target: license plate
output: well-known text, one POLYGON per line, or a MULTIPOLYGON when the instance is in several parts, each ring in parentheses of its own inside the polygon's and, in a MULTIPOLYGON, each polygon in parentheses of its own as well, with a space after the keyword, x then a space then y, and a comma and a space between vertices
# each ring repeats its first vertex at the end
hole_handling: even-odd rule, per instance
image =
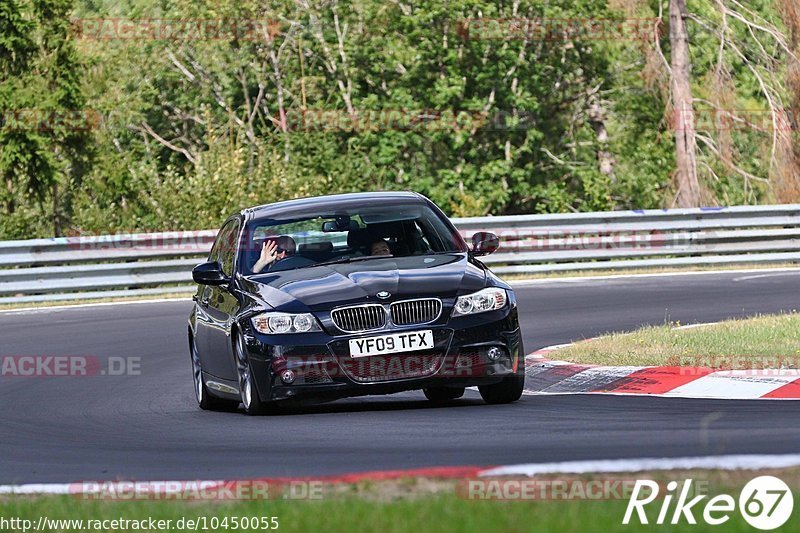
POLYGON ((432 330, 406 332, 349 340, 349 345, 351 357, 361 357, 430 349, 434 348, 433 335, 432 330))

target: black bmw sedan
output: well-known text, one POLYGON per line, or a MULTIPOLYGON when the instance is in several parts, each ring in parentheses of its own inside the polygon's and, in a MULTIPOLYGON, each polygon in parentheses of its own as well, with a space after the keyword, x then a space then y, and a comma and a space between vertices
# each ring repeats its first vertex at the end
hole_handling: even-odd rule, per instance
POLYGON ((197 401, 202 409, 235 409, 240 402, 249 415, 269 412, 282 404, 421 389, 430 401, 441 402, 462 397, 466 387, 476 386, 487 403, 507 403, 520 399, 524 384, 524 355, 514 292, 477 258, 498 249, 498 237, 485 231, 473 235, 470 247, 433 201, 412 192, 383 192, 327 196, 294 200, 247 209, 230 217, 220 229, 207 261, 193 269, 193 278, 199 286, 189 321, 188 336, 197 401))

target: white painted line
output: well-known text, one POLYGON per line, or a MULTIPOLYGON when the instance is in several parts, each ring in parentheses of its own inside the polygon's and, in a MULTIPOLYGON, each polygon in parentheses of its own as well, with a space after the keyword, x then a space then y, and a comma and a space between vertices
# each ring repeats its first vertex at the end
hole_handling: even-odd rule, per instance
POLYGON ((15 494, 70 494, 70 484, 25 484, 21 485, 0 485, 0 495, 15 494))
POLYGON ((628 274, 620 274, 597 276, 580 276, 556 278, 546 278, 523 280, 507 280, 506 282, 514 286, 538 285, 552 283, 566 283, 623 279, 693 276, 709 275, 732 274, 745 274, 771 272, 772 273, 800 273, 800 268, 784 268, 771 270, 762 268, 763 269, 743 269, 699 271, 671 272, 628 274))
POLYGON ((536 350, 532 352, 525 357, 526 360, 540 360, 545 359, 545 355, 553 351, 571 346, 575 344, 573 341, 569 343, 560 344, 548 346, 536 350))
POLYGON ((552 345, 542 348, 539 349, 532 353, 537 353, 545 351, 552 351, 571 346, 575 343, 571 342, 567 343, 552 345))
POLYGON ((14 494, 18 495, 45 494, 63 495, 68 494, 101 494, 110 490, 131 491, 138 487, 146 494, 154 494, 162 495, 191 493, 211 489, 226 483, 222 480, 199 480, 197 481, 126 481, 88 482, 40 484, 6 485, 0 485, 0 495, 14 494))
POLYGON ((786 455, 730 455, 699 457, 624 459, 604 460, 575 461, 523 464, 504 466, 481 471, 480 476, 497 476, 520 475, 530 476, 557 473, 569 473, 576 474, 587 473, 636 472, 656 470, 712 469, 727 470, 755 470, 784 468, 800 466, 800 454, 788 454, 786 455))
POLYGON ((728 399, 757 399, 781 387, 798 379, 795 370, 793 375, 776 375, 781 371, 775 370, 765 370, 759 371, 763 375, 757 375, 754 370, 732 370, 708 374, 665 393, 663 396, 670 397, 682 397, 728 399))
POLYGON ((744 276, 735 278, 731 281, 736 282, 745 281, 755 279, 765 278, 770 277, 790 275, 796 274, 796 271, 787 271, 785 272, 780 272, 770 273, 755 275, 744 276))
POLYGON ((674 327, 673 329, 678 330, 682 330, 698 328, 706 327, 716 325, 720 323, 718 320, 717 322, 701 323, 696 323, 679 326, 674 327))
POLYGON ((0 310, 0 314, 8 314, 12 315, 19 314, 36 314, 40 312, 46 312, 85 308, 125 305, 161 303, 190 301, 192 298, 181 297, 177 298, 165 298, 134 300, 128 300, 116 302, 103 302, 68 305, 46 306, 37 307, 17 308, 8 309, 4 310, 0 310))
POLYGON ((574 363, 574 362, 555 360, 548 360, 542 362, 543 366, 548 368, 556 366, 579 366, 589 368, 595 365, 574 363))

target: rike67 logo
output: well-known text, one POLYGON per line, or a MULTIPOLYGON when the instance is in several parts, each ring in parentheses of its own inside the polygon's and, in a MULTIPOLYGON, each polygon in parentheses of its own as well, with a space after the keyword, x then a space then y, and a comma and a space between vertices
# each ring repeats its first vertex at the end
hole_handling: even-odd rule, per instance
MULTIPOLYGON (((669 523, 675 525, 684 521, 689 524, 697 524, 695 513, 708 525, 721 525, 728 522, 734 512, 738 509, 745 521, 753 527, 762 530, 773 530, 785 524, 791 516, 793 508, 793 495, 788 485, 778 478, 771 476, 760 476, 747 483, 739 495, 738 501, 728 494, 716 495, 704 502, 708 496, 704 494, 691 498, 692 490, 692 479, 685 480, 681 487, 677 481, 668 482, 666 493, 662 495, 661 505, 654 523, 661 525, 669 523)), ((645 508, 659 497, 660 488, 657 482, 649 480, 637 480, 630 498, 622 523, 629 524, 635 512, 639 522, 644 525, 650 523, 645 508)))

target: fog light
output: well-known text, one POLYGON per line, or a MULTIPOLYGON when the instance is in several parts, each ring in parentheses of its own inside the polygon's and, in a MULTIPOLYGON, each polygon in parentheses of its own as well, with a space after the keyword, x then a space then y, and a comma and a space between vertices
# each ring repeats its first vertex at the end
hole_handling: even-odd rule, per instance
POLYGON ((488 359, 492 361, 496 361, 501 358, 504 354, 503 350, 499 348, 495 347, 493 347, 488 350, 487 355, 488 359))
POLYGON ((284 383, 289 384, 293 383, 294 382, 296 378, 296 373, 292 370, 287 370, 289 369, 285 370, 281 373, 281 379, 284 383))

